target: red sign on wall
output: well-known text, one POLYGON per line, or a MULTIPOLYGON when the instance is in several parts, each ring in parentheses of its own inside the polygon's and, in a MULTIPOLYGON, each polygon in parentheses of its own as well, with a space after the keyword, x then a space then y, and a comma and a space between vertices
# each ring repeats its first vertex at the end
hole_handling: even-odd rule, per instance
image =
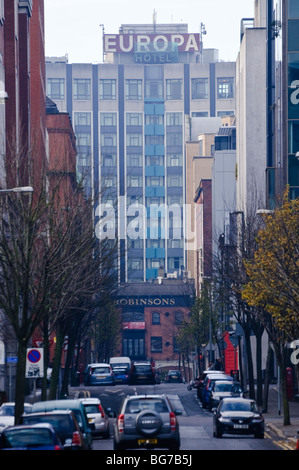
POLYGON ((145 322, 123 322, 123 329, 136 329, 140 330, 141 329, 145 329, 145 322))

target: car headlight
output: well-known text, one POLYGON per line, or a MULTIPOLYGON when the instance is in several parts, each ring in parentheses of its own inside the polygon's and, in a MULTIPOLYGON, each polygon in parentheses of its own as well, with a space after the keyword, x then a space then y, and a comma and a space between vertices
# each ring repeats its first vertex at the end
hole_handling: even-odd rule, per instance
POLYGON ((226 417, 220 417, 219 420, 221 423, 228 423, 232 420, 230 418, 226 417))
POLYGON ((254 423, 261 423, 263 420, 263 418, 259 417, 255 417, 257 418, 253 418, 251 422, 254 423))

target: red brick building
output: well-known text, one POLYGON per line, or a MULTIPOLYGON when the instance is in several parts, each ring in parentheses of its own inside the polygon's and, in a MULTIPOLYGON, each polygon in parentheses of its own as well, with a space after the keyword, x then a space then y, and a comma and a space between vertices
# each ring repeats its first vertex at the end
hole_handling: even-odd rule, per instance
POLYGON ((117 304, 121 310, 122 327, 121 350, 118 355, 129 356, 132 360, 145 359, 150 359, 154 361, 157 368, 178 367, 182 358, 176 339, 180 328, 184 320, 187 320, 194 300, 194 281, 189 279, 172 279, 159 277, 151 282, 141 283, 133 283, 121 285, 117 297, 117 304))

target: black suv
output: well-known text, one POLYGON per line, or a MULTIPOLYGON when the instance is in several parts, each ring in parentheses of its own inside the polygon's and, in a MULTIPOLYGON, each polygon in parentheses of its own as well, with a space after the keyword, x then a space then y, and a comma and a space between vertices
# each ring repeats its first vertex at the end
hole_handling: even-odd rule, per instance
POLYGON ((133 449, 142 447, 149 448, 167 448, 170 450, 179 450, 180 446, 180 441, 179 424, 176 415, 181 414, 180 410, 174 411, 167 396, 163 395, 133 395, 125 398, 121 406, 120 412, 115 422, 114 429, 114 450, 127 449, 133 449))
POLYGON ((129 382, 130 385, 139 384, 154 384, 156 383, 156 379, 155 372, 150 362, 148 361, 138 361, 133 363, 130 373, 129 382))
POLYGON ((86 450, 88 449, 83 435, 74 414, 71 410, 58 410, 54 411, 24 414, 22 417, 22 424, 31 425, 41 423, 50 423, 58 435, 63 445, 65 450, 86 450))

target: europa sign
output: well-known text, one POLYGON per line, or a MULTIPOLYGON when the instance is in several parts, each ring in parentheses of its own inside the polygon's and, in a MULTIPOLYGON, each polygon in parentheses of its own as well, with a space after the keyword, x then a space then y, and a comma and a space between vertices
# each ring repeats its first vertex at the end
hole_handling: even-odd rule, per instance
POLYGON ((109 53, 154 53, 152 52, 160 53, 164 53, 170 49, 170 44, 174 43, 177 44, 177 48, 178 52, 198 52, 200 49, 200 33, 194 34, 185 33, 186 34, 123 34, 113 35, 109 34, 104 35, 104 52, 109 53))

